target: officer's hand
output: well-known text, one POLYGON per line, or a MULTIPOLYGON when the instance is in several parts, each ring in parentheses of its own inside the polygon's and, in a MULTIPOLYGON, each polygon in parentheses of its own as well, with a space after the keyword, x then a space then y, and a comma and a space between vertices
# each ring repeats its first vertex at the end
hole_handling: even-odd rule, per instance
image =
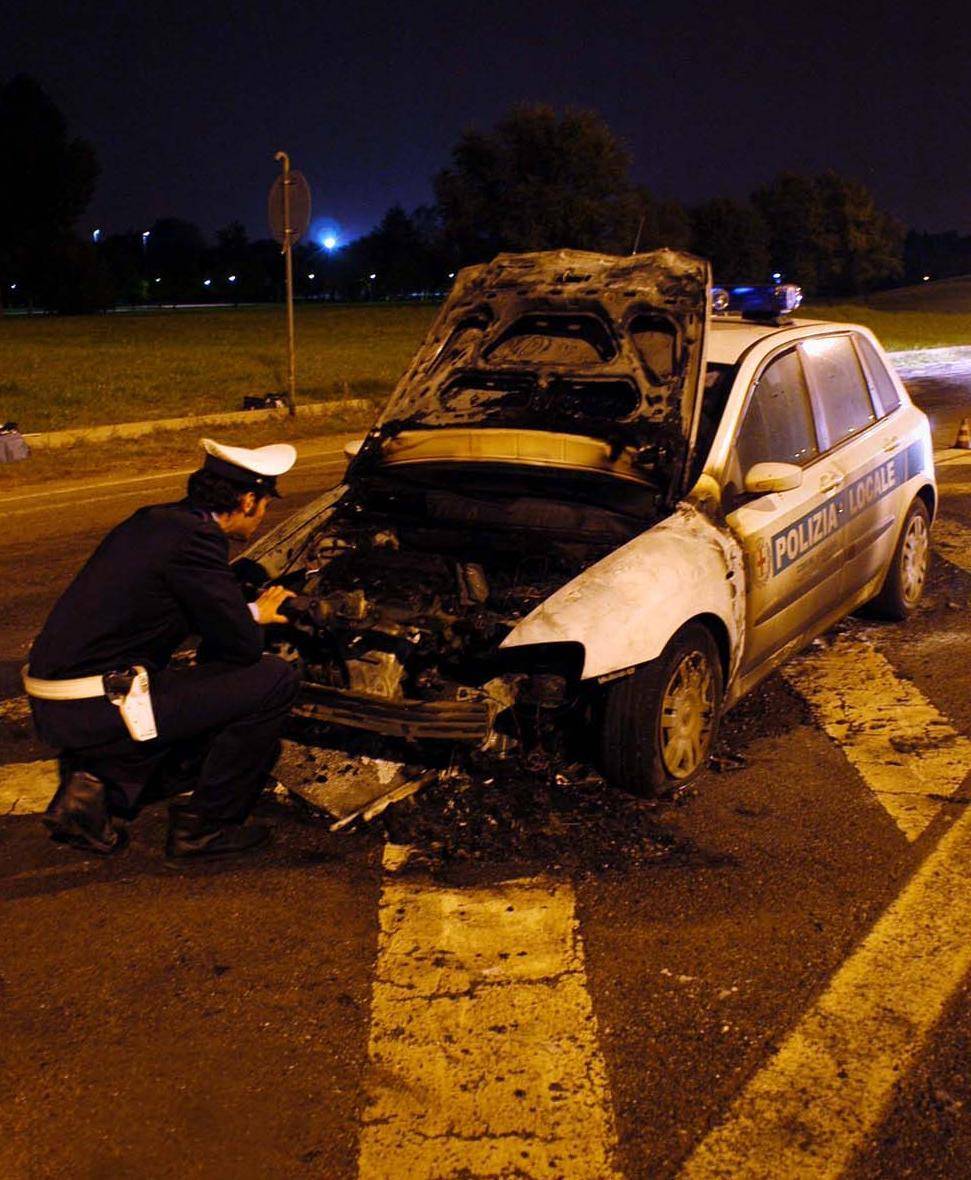
POLYGON ((257 610, 259 623, 264 625, 272 623, 286 623, 287 619, 279 613, 280 606, 287 599, 295 596, 294 592, 282 586, 275 585, 268 588, 256 599, 254 604, 257 610))

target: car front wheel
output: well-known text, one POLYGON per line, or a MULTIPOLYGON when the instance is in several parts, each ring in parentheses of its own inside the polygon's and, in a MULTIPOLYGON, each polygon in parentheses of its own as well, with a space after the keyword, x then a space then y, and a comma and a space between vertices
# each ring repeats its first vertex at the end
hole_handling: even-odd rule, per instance
POLYGON ((653 796, 666 793, 691 781, 706 765, 719 720, 723 688, 721 662, 713 637, 702 624, 689 624, 675 634, 657 659, 638 667, 633 674, 608 686, 601 739, 602 768, 614 785, 640 795, 653 796))
POLYGON ((930 547, 930 517, 926 505, 919 497, 911 503, 882 588, 872 602, 873 610, 882 617, 894 620, 904 620, 914 612, 923 594, 929 565, 930 547))

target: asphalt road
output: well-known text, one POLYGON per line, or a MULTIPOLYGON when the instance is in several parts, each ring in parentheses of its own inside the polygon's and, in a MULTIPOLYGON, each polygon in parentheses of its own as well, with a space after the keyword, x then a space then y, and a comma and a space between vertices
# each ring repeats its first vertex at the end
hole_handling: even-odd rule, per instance
MULTIPOLYGON (((453 833, 451 862, 397 872, 394 821, 340 834, 274 800, 262 806, 278 833, 274 846, 248 864, 170 873, 160 861, 165 812, 149 808, 134 825, 131 850, 116 861, 89 860, 47 843, 31 813, 0 818, 0 1174, 11 1177, 565 1176, 955 1176, 971 1174, 971 1009, 966 975, 971 916, 966 804, 971 790, 971 618, 971 466, 961 455, 941 467, 942 528, 925 605, 907 627, 851 619, 784 677, 774 677, 727 721, 726 744, 736 769, 707 775, 678 804, 625 812, 636 829, 629 860, 618 860, 616 831, 577 821, 563 790, 555 812, 524 809, 518 860, 453 833)), ((176 495, 181 479, 159 479, 11 500, 0 546, 0 698, 13 696, 16 670, 54 597, 106 529, 139 503, 176 495)), ((339 446, 325 443, 288 478, 287 511, 339 476, 339 446)), ((939 446, 957 424, 969 386, 925 377, 918 392, 937 422, 939 446)), ((0 705, 2 765, 43 761, 20 705, 0 705)))

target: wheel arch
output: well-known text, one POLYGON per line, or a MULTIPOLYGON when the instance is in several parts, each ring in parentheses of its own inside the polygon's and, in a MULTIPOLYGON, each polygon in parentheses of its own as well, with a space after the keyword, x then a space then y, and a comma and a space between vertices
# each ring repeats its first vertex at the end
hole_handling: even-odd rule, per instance
POLYGON ((688 626, 696 623, 705 627, 711 634, 715 642, 719 655, 722 674, 722 694, 726 694, 731 667, 731 639, 726 625, 723 619, 713 613, 703 613, 689 620, 683 626, 688 626))
POLYGON ((934 486, 930 483, 926 483, 916 492, 915 499, 921 499, 927 508, 932 523, 935 519, 937 507, 937 492, 934 486))

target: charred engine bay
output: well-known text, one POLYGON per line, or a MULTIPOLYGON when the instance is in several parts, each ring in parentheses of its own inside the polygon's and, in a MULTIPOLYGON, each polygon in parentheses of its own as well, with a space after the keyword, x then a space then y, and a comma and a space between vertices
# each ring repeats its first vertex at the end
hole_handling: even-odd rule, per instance
MULTIPOLYGON (((291 608, 292 625, 286 638, 302 661, 305 682, 392 702, 450 702, 482 698, 495 717, 519 700, 553 706, 562 704, 579 672, 579 650, 499 652, 499 645, 517 622, 577 574, 657 520, 655 497, 645 488, 634 505, 578 501, 576 476, 468 470, 459 472, 443 470, 405 477, 380 472, 359 480, 315 536, 304 555, 305 567, 287 577, 299 596, 291 608)), ((375 727, 375 731, 407 736, 402 730, 375 727)), ((625 488, 614 493, 631 499, 625 488)))

